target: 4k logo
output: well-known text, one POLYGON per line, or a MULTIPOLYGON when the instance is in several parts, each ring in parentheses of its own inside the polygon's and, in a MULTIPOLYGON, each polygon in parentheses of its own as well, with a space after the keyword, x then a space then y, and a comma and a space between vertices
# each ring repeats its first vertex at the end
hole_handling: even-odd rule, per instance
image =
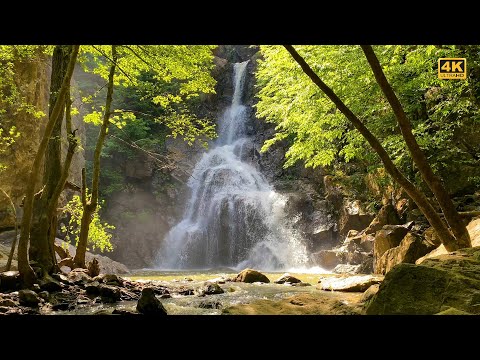
POLYGON ((438 61, 438 75, 439 79, 466 79, 466 58, 440 58, 438 61))

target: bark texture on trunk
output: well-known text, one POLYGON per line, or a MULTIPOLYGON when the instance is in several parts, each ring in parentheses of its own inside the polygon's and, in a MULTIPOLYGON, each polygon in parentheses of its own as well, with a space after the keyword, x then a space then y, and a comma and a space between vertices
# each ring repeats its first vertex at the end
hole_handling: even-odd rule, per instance
POLYGON ((446 220, 457 241, 460 248, 471 247, 471 239, 464 223, 456 210, 455 206, 452 201, 449 194, 443 185, 440 179, 433 171, 424 153, 418 144, 413 134, 411 124, 405 113, 404 109, 387 79, 373 49, 370 45, 361 45, 362 48, 369 63, 376 80, 389 103, 394 113, 400 128, 403 137, 409 150, 413 160, 424 180, 433 193, 444 214, 446 220))
POLYGON ((18 268, 24 285, 28 286, 32 285, 35 280, 36 276, 32 268, 29 263, 29 250, 30 230, 32 222, 32 218, 35 190, 35 185, 40 176, 41 163, 46 152, 49 140, 53 131, 55 124, 61 113, 64 105, 64 99, 68 91, 79 49, 79 45, 74 45, 71 54, 67 70, 53 108, 50 112, 49 119, 46 125, 45 131, 36 154, 34 160, 30 173, 30 180, 27 185, 26 190, 26 194, 24 202, 24 212, 21 225, 21 233, 19 241, 18 254, 18 268))
POLYGON ((386 170, 392 177, 406 192, 418 206, 438 235, 445 247, 449 251, 453 251, 459 248, 458 244, 456 240, 424 194, 415 187, 398 169, 394 164, 380 142, 356 116, 342 101, 318 76, 310 67, 300 54, 294 49, 292 45, 283 45, 286 49, 300 66, 306 75, 315 83, 346 117, 368 142, 378 155, 384 165, 386 170))
POLYGON ((53 243, 57 227, 56 214, 56 209, 60 193, 55 192, 62 176, 61 151, 61 131, 64 114, 65 101, 68 95, 59 100, 59 95, 63 80, 66 74, 73 45, 56 45, 53 52, 49 105, 49 116, 51 117, 56 101, 60 100, 63 104, 59 114, 55 116, 53 129, 48 141, 47 149, 45 155, 45 159, 43 175, 43 181, 44 187, 41 196, 35 198, 34 205, 34 211, 30 236, 30 244, 29 255, 31 259, 35 260, 44 273, 50 273, 56 270, 57 266, 56 258, 53 249, 53 243))
POLYGON ((74 260, 75 266, 79 267, 86 268, 85 259, 85 255, 88 241, 89 227, 98 204, 100 169, 100 157, 110 121, 111 109, 113 94, 114 78, 116 67, 117 57, 116 46, 112 45, 112 61, 109 72, 105 110, 95 149, 93 163, 93 173, 91 193, 91 198, 87 200, 85 169, 82 170, 82 197, 83 213, 81 221, 81 226, 77 248, 74 260))

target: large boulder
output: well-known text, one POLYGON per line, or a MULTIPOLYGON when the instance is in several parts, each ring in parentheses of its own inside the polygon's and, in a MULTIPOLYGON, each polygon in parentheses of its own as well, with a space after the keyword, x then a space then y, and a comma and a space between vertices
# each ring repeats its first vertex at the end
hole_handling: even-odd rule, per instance
MULTIPOLYGON (((480 218, 478 218, 473 220, 467 225, 467 229, 470 235, 471 240, 472 244, 472 247, 480 247, 480 218)), ((448 252, 442 243, 440 246, 432 251, 426 255, 420 258, 416 262, 416 264, 422 264, 424 260, 446 254, 448 254, 448 252)))
POLYGON ((288 273, 286 273, 281 276, 281 277, 274 281, 274 283, 280 284, 289 283, 293 284, 296 283, 301 283, 301 280, 293 276, 288 273))
POLYGON ((404 263, 396 266, 385 276, 385 280, 380 286, 378 293, 374 296, 366 310, 366 314, 436 314, 452 308, 469 313, 480 314, 479 301, 480 297, 480 247, 464 249, 448 254, 424 260, 421 265, 416 265, 404 263))
POLYGON ((138 312, 147 315, 168 315, 165 309, 159 300, 155 296, 154 289, 150 288, 151 287, 147 287, 143 289, 139 300, 138 300, 136 308, 138 312))
POLYGON ((339 230, 340 236, 345 236, 349 230, 362 230, 366 228, 372 221, 375 217, 375 214, 366 213, 362 208, 360 201, 350 201, 346 200, 342 209, 339 220, 339 230))
POLYGON ((408 232, 413 224, 414 223, 409 223, 405 225, 386 225, 382 227, 382 229, 376 232, 374 243, 374 267, 376 270, 376 265, 379 260, 386 251, 392 248, 397 247, 408 232))
POLYGON ((237 282, 253 283, 256 282, 268 283, 271 281, 265 275, 255 270, 246 268, 248 269, 243 270, 235 277, 234 281, 237 282))
POLYGON ((355 275, 357 276, 339 277, 330 277, 321 279, 318 287, 322 290, 336 291, 353 292, 363 292, 373 285, 382 282, 384 276, 374 275, 355 275))
POLYGON ((106 274, 102 275, 98 275, 100 276, 94 278, 94 280, 97 280, 102 282, 108 285, 117 286, 123 286, 124 281, 123 278, 120 277, 114 274, 106 274))
POLYGON ((43 291, 51 292, 55 292, 60 291, 62 290, 64 286, 57 280, 49 275, 46 275, 45 277, 39 280, 40 289, 43 291))
POLYGON ((367 234, 364 232, 359 232, 355 230, 350 230, 345 239, 344 244, 350 250, 358 250, 364 252, 369 252, 373 251, 375 237, 371 234, 367 234))
POLYGON ((20 284, 20 275, 18 271, 9 271, 5 272, 1 272, 0 275, 0 291, 2 291, 15 290, 19 288, 20 284))
MULTIPOLYGON (((6 267, 11 247, 3 244, 0 241, 0 272, 6 270, 6 267)), ((17 252, 15 249, 14 255, 12 261, 10 270, 16 270, 18 269, 17 264, 17 252)), ((11 233, 10 231, 9 231, 5 233, 11 233)), ((4 234, 4 233, 1 233, 0 236, 4 234)))
MULTIPOLYGON (((129 273, 128 268, 123 264, 113 260, 106 256, 86 252, 85 259, 87 264, 91 263, 95 258, 98 262, 100 273, 107 274, 125 274, 129 273)), ((60 247, 66 249, 71 256, 74 257, 76 253, 76 247, 57 238, 55 240, 55 244, 60 247)), ((61 260, 57 253, 57 261, 61 260)))
POLYGON ((435 248, 441 245, 442 244, 441 241, 436 234, 436 233, 433 227, 430 227, 425 230, 423 235, 426 241, 435 247, 435 248))
POLYGON ((435 246, 431 244, 417 234, 409 232, 402 240, 398 246, 388 250, 379 258, 375 264, 375 273, 384 274, 388 273, 394 266, 403 263, 415 263, 416 260, 433 250, 435 246))
POLYGON ((34 291, 30 290, 20 290, 18 293, 20 305, 26 306, 29 307, 37 307, 41 300, 40 298, 34 291))
POLYGON ((220 294, 224 293, 224 291, 217 283, 213 282, 206 282, 196 291, 199 296, 211 295, 220 294))
POLYGON ((360 273, 360 270, 362 266, 361 264, 356 265, 346 264, 339 264, 334 268, 333 272, 339 274, 350 274, 352 275, 360 273))
POLYGON ((99 294, 101 298, 101 301, 105 303, 113 303, 121 300, 121 293, 119 288, 113 286, 105 285, 101 284, 98 288, 99 290, 99 294))
POLYGON ((401 224, 401 220, 399 216, 395 207, 391 204, 387 204, 382 207, 376 217, 372 221, 365 231, 365 234, 373 234, 379 230, 385 225, 397 225, 401 224))
POLYGON ((310 258, 313 265, 319 266, 329 271, 342 262, 342 259, 338 255, 335 250, 322 250, 317 252, 310 255, 310 258))
POLYGON ((86 269, 80 268, 76 268, 74 269, 68 273, 67 277, 69 281, 75 284, 84 284, 92 281, 92 279, 88 274, 88 270, 86 269))
POLYGON ((362 302, 366 302, 372 299, 377 292, 378 292, 380 285, 378 284, 373 284, 375 285, 371 285, 363 294, 360 300, 362 302))

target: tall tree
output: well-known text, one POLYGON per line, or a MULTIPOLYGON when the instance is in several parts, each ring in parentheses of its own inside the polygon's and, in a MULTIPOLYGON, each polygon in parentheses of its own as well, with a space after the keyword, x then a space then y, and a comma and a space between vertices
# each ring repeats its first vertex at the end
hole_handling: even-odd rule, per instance
POLYGON ((441 180, 433 171, 424 153, 417 142, 412 130, 411 124, 404 110, 393 89, 387 79, 383 71, 379 61, 372 47, 368 45, 361 45, 362 48, 369 63, 376 80, 389 103, 394 113, 406 144, 411 154, 413 160, 417 166, 424 180, 432 191, 438 203, 443 211, 444 216, 452 231, 460 248, 471 247, 471 242, 469 234, 464 223, 458 214, 450 196, 442 184, 441 180))
POLYGON ((18 267, 23 283, 28 286, 34 283, 36 277, 35 273, 29 263, 29 246, 30 232, 32 220, 35 190, 36 183, 40 176, 40 172, 41 163, 43 159, 51 136, 56 123, 65 105, 65 96, 67 95, 79 49, 79 45, 74 45, 70 57, 66 73, 64 77, 53 108, 50 112, 48 121, 30 172, 30 180, 27 185, 24 203, 24 212, 21 225, 21 233, 19 241, 18 254, 18 267))
POLYGON ((102 124, 98 136, 93 159, 93 174, 90 200, 87 196, 86 178, 85 169, 82 170, 82 199, 83 213, 81 221, 81 226, 77 248, 73 263, 78 267, 86 268, 85 257, 87 246, 89 230, 93 215, 97 209, 99 194, 100 162, 101 151, 104 143, 110 121, 113 93, 115 71, 117 66, 117 49, 116 45, 112 45, 111 50, 111 63, 109 72, 105 107, 102 124))
POLYGON ((210 72, 213 65, 212 46, 191 46, 181 45, 159 46, 130 46, 126 45, 106 46, 92 46, 88 50, 94 61, 93 71, 107 79, 107 92, 105 104, 102 108, 102 112, 94 111, 85 117, 85 121, 100 125, 99 135, 96 144, 93 161, 92 188, 88 191, 85 169, 83 173, 82 188, 83 211, 76 253, 73 266, 85 267, 85 256, 92 217, 97 207, 99 199, 99 184, 101 155, 110 123, 121 128, 127 121, 136 121, 135 112, 128 109, 113 109, 113 98, 115 86, 134 87, 145 93, 142 98, 150 102, 158 109, 162 109, 162 116, 150 116, 167 127, 172 137, 181 136, 187 143, 191 144, 196 141, 205 144, 206 140, 214 136, 214 127, 208 119, 198 118, 182 105, 187 100, 198 98, 201 93, 213 93, 215 82, 210 72), (144 81, 145 75, 155 81, 144 81))
MULTIPOLYGON (((63 168, 61 162, 62 128, 65 107, 70 105, 70 91, 61 99, 63 105, 57 117, 53 119, 55 123, 46 149, 43 176, 43 191, 37 195, 34 204, 34 211, 31 229, 29 257, 37 262, 44 272, 50 273, 56 270, 56 259, 53 244, 57 228, 56 211, 58 199, 65 183, 62 174, 68 175, 70 165, 74 150, 73 143, 69 147, 63 168), (56 189, 60 187, 60 193, 56 189)), ((49 105, 49 113, 50 117, 58 99, 63 80, 66 74, 73 45, 56 45, 53 51, 49 105)), ((71 138, 71 124, 67 124, 67 137, 71 138)), ((67 117, 71 116, 68 108, 67 117)))
POLYGON ((459 248, 459 244, 446 225, 437 213, 432 205, 423 193, 414 186, 397 168, 379 141, 345 104, 318 76, 312 69, 301 55, 290 45, 284 45, 286 49, 314 84, 318 86, 321 90, 336 106, 341 112, 363 136, 378 155, 384 165, 386 170, 392 177, 407 193, 418 206, 434 229, 448 251, 453 251, 459 248))

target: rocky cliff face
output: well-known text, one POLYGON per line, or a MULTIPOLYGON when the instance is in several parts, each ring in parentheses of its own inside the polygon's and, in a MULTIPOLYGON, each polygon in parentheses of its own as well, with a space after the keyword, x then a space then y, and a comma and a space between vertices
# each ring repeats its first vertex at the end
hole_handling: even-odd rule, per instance
MULTIPOLYGON (((6 115, 2 121, 2 127, 16 126, 20 135, 13 144, 2 157, 2 161, 7 167, 6 171, 0 172, 0 185, 11 197, 21 216, 20 204, 24 195, 25 185, 29 178, 29 172, 32 165, 35 152, 38 147, 45 123, 45 117, 37 119, 31 114, 12 108, 6 108, 6 115)), ((45 56, 40 55, 32 62, 15 63, 16 83, 27 104, 32 104, 36 110, 47 113, 48 101, 48 87, 49 79, 45 56)), ((14 217, 6 200, 2 194, 0 198, 0 229, 14 227, 14 217)))
MULTIPOLYGON (((343 198, 335 195, 332 189, 325 189, 323 169, 304 169, 303 164, 284 170, 283 165, 288 144, 284 142, 272 147, 265 153, 260 152, 263 142, 274 134, 274 125, 257 118, 253 106, 256 102, 255 78, 254 74, 259 56, 258 47, 245 45, 224 45, 218 47, 215 52, 213 76, 217 79, 216 94, 206 96, 198 107, 194 111, 199 115, 217 119, 221 116, 225 108, 231 104, 233 93, 232 75, 234 63, 249 60, 244 103, 249 106, 247 134, 255 138, 254 144, 250 150, 250 162, 260 170, 276 190, 287 197, 286 209, 289 217, 294 219, 295 226, 307 240, 309 249, 313 252, 323 249, 329 249, 338 243, 341 220, 348 221, 349 215, 342 214, 343 198)), ((104 213, 107 219, 117 227, 114 238, 115 250, 109 256, 133 268, 150 267, 155 266, 156 254, 163 239, 171 227, 177 223, 184 210, 189 195, 186 183, 194 167, 204 150, 200 148, 187 146, 181 140, 169 139, 165 145, 165 153, 174 160, 175 166, 171 169, 165 169, 140 152, 134 159, 111 159, 105 161, 113 161, 127 184, 125 189, 113 197, 108 204, 108 210, 104 213)))
POLYGON ((238 46, 233 46, 231 51, 226 53, 233 54, 234 61, 243 61, 250 59, 248 67, 247 87, 245 103, 251 107, 247 132, 255 138, 254 146, 251 150, 251 161, 264 175, 277 191, 287 197, 286 210, 288 217, 294 221, 294 225, 306 239, 309 250, 313 252, 331 247, 338 243, 339 233, 340 209, 343 201, 338 204, 328 198, 328 192, 325 188, 324 181, 325 174, 322 168, 312 169, 305 169, 302 163, 287 169, 283 167, 285 160, 285 154, 288 149, 287 141, 280 142, 273 146, 267 151, 262 154, 261 149, 265 141, 273 137, 275 125, 256 117, 254 107, 256 103, 255 73, 258 60, 260 56, 258 47, 238 46))
MULTIPOLYGON (((43 133, 47 119, 46 115, 37 119, 31 114, 11 108, 6 109, 9 116, 5 116, 5 125, 8 128, 14 124, 20 134, 13 144, 2 157, 2 163, 7 164, 7 169, 0 173, 0 185, 11 197, 16 206, 19 219, 22 215, 22 209, 20 205, 25 194, 25 188, 30 176, 30 170, 43 133)), ((27 104, 33 105, 36 111, 41 111, 48 115, 48 105, 50 81, 50 67, 51 59, 41 53, 34 61, 15 63, 16 82, 27 104)), ((0 230, 14 227, 14 217, 6 200, 1 194, 0 199, 0 230)), ((79 150, 73 158, 70 175, 68 180, 79 185, 81 181, 81 169, 85 163, 83 152, 79 150)), ((85 135, 83 119, 79 116, 74 116, 72 120, 74 129, 78 129, 77 134, 82 140, 82 144, 85 144, 85 135)), ((65 191, 60 199, 61 203, 65 201, 67 195, 65 191)), ((63 153, 65 154, 68 146, 66 141, 63 145, 63 153)), ((73 106, 79 107, 79 101, 78 96, 73 106)), ((75 77, 72 85, 75 90, 75 77)), ((65 129, 61 130, 65 133, 65 129)))

